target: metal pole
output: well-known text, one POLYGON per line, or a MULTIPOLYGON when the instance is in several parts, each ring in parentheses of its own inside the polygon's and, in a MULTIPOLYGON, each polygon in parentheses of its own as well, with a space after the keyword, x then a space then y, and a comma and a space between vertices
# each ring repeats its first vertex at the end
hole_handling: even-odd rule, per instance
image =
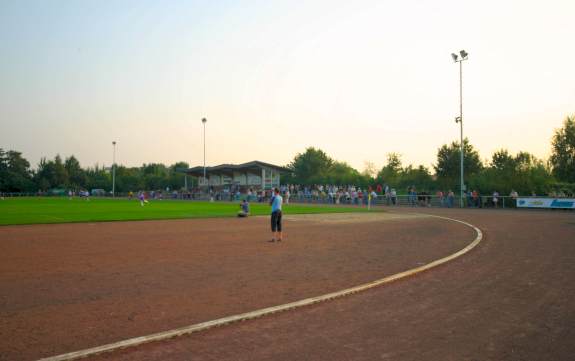
POLYGON ((116 168, 115 163, 116 145, 116 141, 113 141, 113 163, 112 167, 113 185, 112 191, 113 199, 115 196, 115 172, 116 168))
POLYGON ((205 132, 205 125, 207 121, 207 119, 206 118, 202 118, 203 128, 204 128, 203 137, 204 148, 203 161, 203 172, 204 184, 206 185, 206 189, 208 189, 208 185, 206 183, 206 170, 205 153, 206 149, 205 132))
POLYGON ((460 207, 463 208, 463 201, 464 179, 464 156, 463 133, 463 126, 462 103, 462 63, 463 58, 460 62, 460 150, 460 207))

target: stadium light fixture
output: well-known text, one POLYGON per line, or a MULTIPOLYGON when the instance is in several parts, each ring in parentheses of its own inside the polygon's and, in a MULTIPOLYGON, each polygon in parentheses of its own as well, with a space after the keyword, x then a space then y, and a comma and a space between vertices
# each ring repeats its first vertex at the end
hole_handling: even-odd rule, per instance
POLYGON ((460 116, 455 118, 456 123, 460 123, 460 207, 463 208, 463 194, 465 186, 464 185, 464 157, 463 134, 463 123, 462 100, 462 62, 468 59, 468 54, 464 49, 459 52, 460 57, 454 53, 451 54, 453 60, 460 65, 460 116))

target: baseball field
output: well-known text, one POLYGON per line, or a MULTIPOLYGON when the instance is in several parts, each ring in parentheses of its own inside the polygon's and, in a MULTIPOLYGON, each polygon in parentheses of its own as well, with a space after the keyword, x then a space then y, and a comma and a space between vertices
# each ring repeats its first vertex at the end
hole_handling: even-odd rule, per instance
POLYGON ((269 205, 251 205, 255 216, 243 219, 234 217, 238 204, 155 201, 143 207, 136 201, 63 199, 8 199, 0 202, 0 322, 0 360, 68 360, 86 356, 92 360, 485 360, 569 360, 574 351, 575 295, 575 217, 569 212, 384 207, 373 213, 360 208, 296 206, 285 206, 284 241, 269 244, 269 205), (170 335, 147 343, 151 335, 170 335), (102 347, 115 344, 103 354, 102 347))

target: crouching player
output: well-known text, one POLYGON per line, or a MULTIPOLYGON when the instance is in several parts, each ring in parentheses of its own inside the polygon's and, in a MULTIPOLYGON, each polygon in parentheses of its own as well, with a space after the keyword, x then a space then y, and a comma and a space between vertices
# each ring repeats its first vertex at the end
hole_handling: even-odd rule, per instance
POLYGON ((238 217, 248 217, 250 212, 249 207, 249 203, 245 199, 240 203, 240 207, 241 209, 238 213, 238 217))

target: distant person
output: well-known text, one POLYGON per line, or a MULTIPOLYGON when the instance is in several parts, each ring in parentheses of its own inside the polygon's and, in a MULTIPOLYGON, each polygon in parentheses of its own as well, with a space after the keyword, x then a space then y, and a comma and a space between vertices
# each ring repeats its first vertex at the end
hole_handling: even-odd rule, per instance
POLYGON ((480 204, 479 199, 479 194, 477 190, 473 190, 472 195, 473 206, 477 208, 479 208, 480 204))
POLYGON ((443 191, 440 190, 436 192, 436 196, 439 200, 440 204, 440 207, 444 207, 445 205, 444 195, 443 191))
POLYGON ((282 205, 283 199, 280 194, 278 187, 274 189, 274 194, 269 202, 272 208, 271 219, 272 239, 269 241, 274 243, 277 239, 278 242, 282 241, 282 205))
POLYGON ((138 198, 140 201, 141 206, 145 206, 143 205, 148 203, 148 202, 145 197, 145 193, 141 191, 140 193, 139 191, 138 198))
POLYGON ((494 191, 492 197, 493 204, 494 208, 498 208, 499 193, 496 191, 494 191))
POLYGON ((72 200, 73 196, 73 194, 72 190, 69 190, 68 192, 68 196, 69 200, 72 200))
POLYGON ((397 203, 397 193, 395 189, 393 188, 392 187, 390 194, 391 201, 393 205, 396 205, 397 203))
POLYGON ((369 198, 370 204, 375 204, 377 199, 377 195, 376 191, 372 190, 369 196, 370 196, 370 200, 369 198))
POLYGON ((244 199, 240 204, 240 210, 238 213, 238 217, 248 217, 250 213, 248 200, 244 199))
POLYGON ((517 206, 517 199, 519 196, 518 192, 513 189, 512 189, 510 193, 511 200, 512 202, 512 206, 515 207, 517 206))
POLYGON ((409 197, 409 204, 413 207, 417 206, 417 201, 418 201, 417 197, 417 193, 415 187, 411 186, 408 191, 409 197))
POLYGON ((454 193, 451 189, 448 191, 447 200, 447 204, 448 208, 452 208, 454 203, 454 199, 455 197, 454 193))

